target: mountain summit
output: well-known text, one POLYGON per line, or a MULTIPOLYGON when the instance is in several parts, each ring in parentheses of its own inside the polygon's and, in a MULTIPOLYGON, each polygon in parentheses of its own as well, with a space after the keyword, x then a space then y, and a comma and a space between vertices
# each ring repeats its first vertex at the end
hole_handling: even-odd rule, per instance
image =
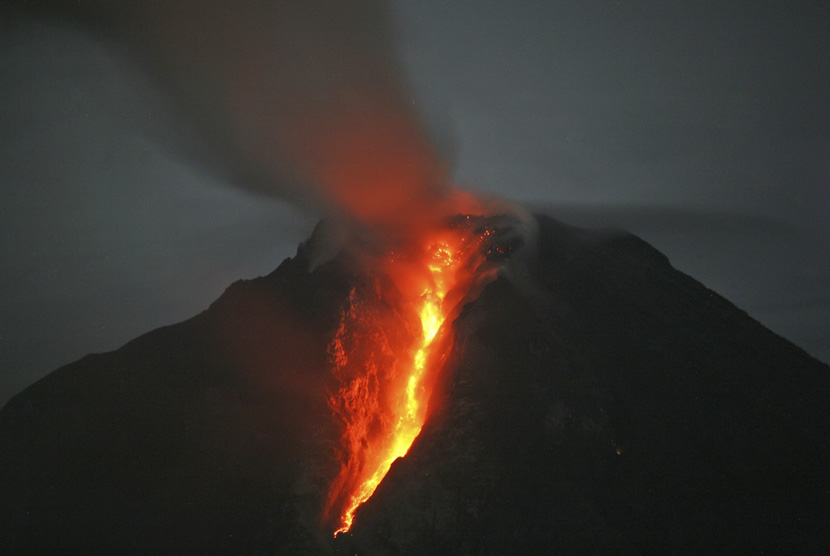
POLYGON ((59 369, 13 398, 0 413, 0 551, 4 554, 342 554, 397 555, 821 553, 830 546, 830 433, 830 368, 767 329, 713 291, 671 267, 666 256, 627 232, 581 230, 539 215, 534 234, 518 239, 507 222, 486 223, 494 232, 481 261, 489 275, 437 336, 450 346, 440 363, 424 426, 404 457, 396 459, 373 495, 357 509, 351 529, 334 537, 335 523, 326 513, 343 463, 341 428, 331 397, 346 380, 331 373, 333 357, 374 364, 389 358, 413 326, 407 312, 398 310, 396 285, 363 268, 346 251, 322 264, 312 263, 323 239, 320 231, 268 276, 233 284, 209 309, 187 321, 150 332, 113 352, 91 355, 59 369), (356 308, 383 319, 382 329, 342 328, 356 308), (335 337, 344 351, 331 351, 335 337))

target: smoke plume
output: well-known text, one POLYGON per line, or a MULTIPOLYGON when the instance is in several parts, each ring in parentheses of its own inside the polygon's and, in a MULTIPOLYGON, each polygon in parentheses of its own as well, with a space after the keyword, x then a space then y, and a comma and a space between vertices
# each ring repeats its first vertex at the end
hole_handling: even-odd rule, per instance
POLYGON ((387 240, 405 240, 412 230, 457 209, 459 194, 450 187, 446 166, 423 130, 395 51, 395 33, 389 6, 381 0, 301 0, 279 1, 253 0, 182 0, 175 2, 85 0, 80 2, 52 2, 50 6, 92 26, 140 61, 175 98, 234 167, 244 184, 267 194, 299 198, 387 240))

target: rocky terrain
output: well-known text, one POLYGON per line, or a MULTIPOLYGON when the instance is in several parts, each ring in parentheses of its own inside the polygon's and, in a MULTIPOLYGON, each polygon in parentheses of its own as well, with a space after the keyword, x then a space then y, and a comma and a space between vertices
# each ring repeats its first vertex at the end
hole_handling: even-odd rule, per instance
POLYGON ((397 555, 821 553, 830 546, 830 434, 830 369, 691 278, 672 268, 666 257, 630 233, 580 230, 546 217, 537 217, 538 233, 501 263, 502 272, 452 323, 453 348, 443 365, 426 424, 405 458, 398 460, 373 496, 358 512, 351 532, 334 538, 319 514, 338 463, 331 457, 338 434, 325 395, 332 388, 326 353, 345 299, 355 295, 382 311, 395 301, 393 287, 364 272, 344 254, 316 267, 310 263, 315 237, 269 276, 233 284, 209 309, 185 322, 150 332, 113 352, 93 355, 58 369, 11 400, 0 412, 0 549, 3 554, 344 554, 397 555))

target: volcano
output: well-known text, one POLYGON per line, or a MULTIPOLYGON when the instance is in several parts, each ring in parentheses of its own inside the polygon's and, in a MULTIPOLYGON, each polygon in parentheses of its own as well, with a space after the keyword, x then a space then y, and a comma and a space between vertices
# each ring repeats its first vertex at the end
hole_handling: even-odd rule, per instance
POLYGON ((454 224, 473 231, 475 256, 462 262, 472 271, 463 291, 448 287, 440 299, 456 297, 428 355, 431 373, 414 437, 343 525, 351 484, 367 465, 371 442, 395 427, 371 418, 350 442, 343 431, 358 428, 343 395, 369 367, 376 372, 364 388, 379 404, 393 405, 383 384, 403 381, 396 354, 416 356, 413 338, 423 337, 399 282, 371 269, 346 250, 324 261, 324 225, 269 276, 235 283, 204 312, 184 322, 149 332, 111 353, 94 354, 60 368, 12 399, 0 413, 0 551, 4 554, 344 554, 395 555, 822 553, 830 547, 830 404, 830 369, 670 264, 667 258, 642 240, 625 232, 579 229, 539 215, 527 227, 510 218, 464 218, 454 224))

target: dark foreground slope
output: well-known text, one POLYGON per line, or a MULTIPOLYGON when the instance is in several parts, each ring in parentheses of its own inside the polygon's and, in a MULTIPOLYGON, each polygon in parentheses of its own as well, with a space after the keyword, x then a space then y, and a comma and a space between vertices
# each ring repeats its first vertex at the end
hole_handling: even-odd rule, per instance
POLYGON ((340 307, 352 293, 383 310, 394 295, 385 285, 351 270, 341 257, 310 272, 305 247, 268 277, 233 285, 209 310, 184 323, 151 332, 112 353, 91 356, 60 369, 14 398, 0 413, 0 548, 3 554, 106 553, 499 555, 510 554, 823 553, 830 545, 830 452, 830 369, 771 332, 713 292, 672 268, 662 255, 634 236, 583 231, 540 217, 538 238, 523 248, 523 263, 507 261, 506 275, 488 286, 454 323, 455 342, 431 416, 406 458, 398 460, 371 500, 358 513, 352 533, 333 540, 317 521, 327 485, 337 470, 331 456, 336 434, 327 404, 326 347, 338 324, 340 307))

